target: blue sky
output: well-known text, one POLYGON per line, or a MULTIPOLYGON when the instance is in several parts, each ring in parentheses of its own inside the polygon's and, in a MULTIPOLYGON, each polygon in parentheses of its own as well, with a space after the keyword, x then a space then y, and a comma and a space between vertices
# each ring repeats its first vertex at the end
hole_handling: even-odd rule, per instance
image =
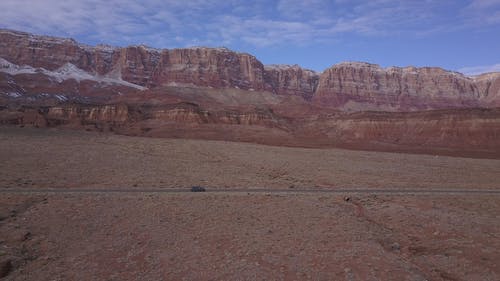
POLYGON ((192 46, 224 46, 234 50, 253 54, 265 64, 296 64, 319 71, 341 61, 364 61, 385 66, 438 66, 471 74, 490 71, 500 71, 500 0, 472 0, 462 1, 440 0, 374 0, 368 1, 350 0, 258 0, 254 1, 236 0, 101 0, 1 0, 0 5, 0 27, 49 35, 71 37, 81 42, 92 45, 103 43, 121 46, 143 44, 158 48, 172 48, 192 46))

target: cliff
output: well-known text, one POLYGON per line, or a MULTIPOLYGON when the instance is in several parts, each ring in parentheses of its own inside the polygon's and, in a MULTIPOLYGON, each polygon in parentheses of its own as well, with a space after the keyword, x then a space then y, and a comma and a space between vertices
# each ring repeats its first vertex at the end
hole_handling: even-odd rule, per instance
POLYGON ((44 87, 45 92, 62 92, 68 92, 72 95, 88 95, 89 89, 108 87, 104 94, 109 92, 113 94, 134 91, 138 89, 155 89, 167 86, 192 86, 218 89, 227 88, 235 88, 252 91, 266 91, 276 95, 300 97, 319 106, 351 111, 377 110, 382 111, 415 111, 454 108, 496 107, 500 105, 500 75, 495 73, 473 77, 468 77, 459 73, 432 67, 397 67, 383 68, 374 64, 351 62, 337 64, 320 74, 294 65, 273 65, 265 66, 252 55, 234 52, 225 48, 208 48, 200 47, 180 49, 155 49, 144 46, 131 46, 123 48, 100 45, 94 47, 81 44, 71 39, 42 36, 7 30, 0 30, 0 56, 2 64, 0 71, 14 77, 8 77, 0 81, 0 87, 4 94, 16 92, 5 90, 15 84, 3 85, 8 80, 16 80, 18 87, 33 89, 29 93, 38 94, 36 87, 30 87, 27 81, 46 80, 53 80, 41 76, 58 77, 58 84, 44 87), (71 79, 80 81, 95 81, 93 86, 75 90, 75 86, 58 88, 61 83, 71 79), (119 91, 109 90, 110 83, 122 87, 119 91))
POLYGON ((0 57, 15 65, 22 66, 26 65, 31 67, 54 71, 68 63, 92 75, 101 76, 122 80, 138 85, 152 88, 170 83, 186 84, 218 88, 225 87, 259 90, 267 89, 264 80, 264 67, 255 57, 248 54, 234 52, 224 48, 189 48, 185 49, 161 50, 140 46, 132 46, 124 48, 113 47, 102 45, 94 47, 80 44, 73 40, 44 36, 38 36, 26 33, 4 30, 0 30, 0 57))
POLYGON ((447 71, 440 68, 430 67, 419 68, 411 67, 402 68, 398 67, 382 68, 377 65, 365 63, 340 63, 328 69, 320 76, 318 89, 314 96, 315 103, 356 111, 381 109, 387 111, 413 111, 452 108, 488 107, 491 105, 485 102, 485 97, 493 95, 489 92, 496 89, 481 86, 475 79, 467 77, 460 73, 447 71))
POLYGON ((80 44, 73 40, 43 36, 7 30, 0 30, 0 124, 21 126, 56 127, 115 132, 121 134, 160 137, 174 137, 247 141, 277 145, 292 145, 314 147, 343 147, 359 149, 417 152, 500 158, 500 112, 494 107, 500 107, 500 73, 490 73, 472 77, 434 67, 396 67, 384 68, 373 64, 354 62, 341 63, 319 73, 293 65, 264 65, 251 55, 220 48, 155 49, 144 46, 132 46, 123 48, 100 45, 94 47, 80 44))
POLYGON ((267 79, 266 82, 270 85, 274 92, 280 95, 300 96, 308 101, 312 99, 318 85, 319 79, 319 74, 311 70, 304 69, 297 65, 267 65, 265 69, 267 79))

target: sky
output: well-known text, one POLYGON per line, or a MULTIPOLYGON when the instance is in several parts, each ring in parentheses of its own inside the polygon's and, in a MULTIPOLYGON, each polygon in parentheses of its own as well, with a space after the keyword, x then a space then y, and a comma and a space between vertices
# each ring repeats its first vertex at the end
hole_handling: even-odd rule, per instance
POLYGON ((252 54, 265 64, 296 64, 319 72, 341 61, 363 61, 384 66, 437 66, 471 75, 485 72, 500 71, 500 0, 367 0, 178 0, 0 0, 0 27, 39 34, 74 38, 78 41, 89 45, 104 44, 122 46, 142 44, 157 48, 179 48, 193 46, 226 47, 233 50, 252 54))

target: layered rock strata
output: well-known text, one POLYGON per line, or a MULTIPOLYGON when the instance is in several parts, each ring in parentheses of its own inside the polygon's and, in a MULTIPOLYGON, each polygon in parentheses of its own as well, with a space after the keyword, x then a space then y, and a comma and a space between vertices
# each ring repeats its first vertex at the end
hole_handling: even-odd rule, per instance
POLYGON ((495 73, 472 77, 434 67, 397 67, 383 68, 374 64, 351 62, 337 64, 321 73, 304 69, 296 65, 275 65, 265 66, 252 55, 234 52, 225 48, 207 48, 201 47, 181 49, 163 50, 150 48, 143 46, 133 46, 122 48, 100 45, 93 47, 81 44, 71 39, 42 36, 7 30, 0 30, 0 56, 2 60, 0 71, 12 75, 29 75, 29 67, 39 74, 67 72, 66 79, 94 80, 100 82, 116 83, 138 89, 142 87, 151 89, 166 86, 194 86, 212 88, 235 88, 254 91, 266 91, 285 96, 297 96, 321 106, 331 107, 349 111, 377 110, 382 111, 414 111, 453 108, 494 107, 500 105, 500 75, 495 73), (70 73, 77 73, 79 77, 73 77, 70 73))
POLYGON ((500 113, 496 107, 500 107, 500 73, 492 73, 471 77, 438 68, 428 67, 383 68, 373 64, 348 62, 335 65, 320 74, 294 65, 264 65, 251 55, 234 52, 224 48, 195 48, 162 50, 139 46, 121 48, 102 45, 93 47, 80 44, 73 40, 34 35, 7 30, 0 30, 0 124, 42 127, 57 127, 116 132, 122 134, 161 137, 180 137, 248 141, 278 145, 292 145, 316 147, 341 147, 396 151, 406 151, 500 158, 500 113))

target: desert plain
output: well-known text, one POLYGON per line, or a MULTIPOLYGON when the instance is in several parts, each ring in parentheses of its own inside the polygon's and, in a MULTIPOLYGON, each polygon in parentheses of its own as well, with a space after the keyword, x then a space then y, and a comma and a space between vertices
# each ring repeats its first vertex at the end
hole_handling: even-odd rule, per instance
POLYGON ((434 155, 268 146, 255 144, 218 141, 132 137, 101 133, 54 129, 19 128, 6 126, 0 128, 0 272, 2 280, 500 280, 500 160, 464 158, 434 155), (188 192, 192 186, 204 186, 207 192, 188 192))

